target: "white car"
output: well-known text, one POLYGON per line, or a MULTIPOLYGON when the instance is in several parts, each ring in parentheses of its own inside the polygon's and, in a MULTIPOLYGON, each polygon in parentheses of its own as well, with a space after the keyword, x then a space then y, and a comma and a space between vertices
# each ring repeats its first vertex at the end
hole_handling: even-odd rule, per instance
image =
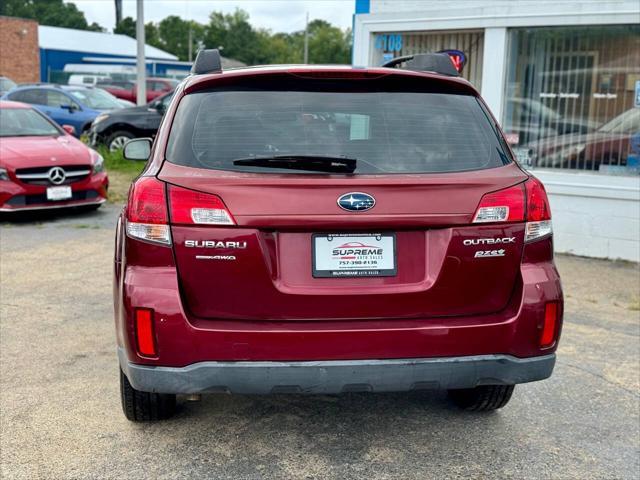
POLYGON ((100 81, 108 80, 110 77, 106 75, 84 74, 72 74, 67 81, 68 85, 85 86, 95 86, 100 81))

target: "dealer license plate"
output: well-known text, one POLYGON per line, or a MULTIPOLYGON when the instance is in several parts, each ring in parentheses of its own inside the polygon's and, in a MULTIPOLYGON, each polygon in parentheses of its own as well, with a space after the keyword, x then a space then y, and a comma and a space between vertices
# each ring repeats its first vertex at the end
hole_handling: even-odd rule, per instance
POLYGON ((47 199, 51 201, 57 201, 64 200, 72 198, 72 190, 70 186, 61 186, 57 187, 51 187, 47 188, 47 199))
POLYGON ((313 277, 362 277, 393 276, 397 275, 395 240, 395 234, 373 233, 375 234, 316 234, 312 235, 313 277))

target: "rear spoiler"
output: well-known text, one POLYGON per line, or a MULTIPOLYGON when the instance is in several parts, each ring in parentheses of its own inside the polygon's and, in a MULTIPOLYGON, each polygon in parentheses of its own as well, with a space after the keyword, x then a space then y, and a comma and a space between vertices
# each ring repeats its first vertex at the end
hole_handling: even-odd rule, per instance
POLYGON ((461 50, 443 50, 435 53, 426 53, 403 56, 394 58, 382 64, 382 67, 393 68, 400 68, 415 71, 427 71, 450 76, 458 77, 466 63, 466 55, 461 50))

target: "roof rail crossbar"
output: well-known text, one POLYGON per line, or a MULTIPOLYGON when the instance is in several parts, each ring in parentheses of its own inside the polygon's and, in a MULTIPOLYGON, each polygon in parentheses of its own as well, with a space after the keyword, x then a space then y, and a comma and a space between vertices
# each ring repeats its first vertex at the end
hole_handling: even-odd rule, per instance
POLYGON ((222 73, 222 67, 221 58, 218 49, 200 49, 198 52, 193 65, 190 72, 197 75, 201 74, 214 73, 222 73))
POLYGON ((399 68, 416 71, 428 71, 450 76, 460 76, 448 55, 444 53, 426 53, 422 54, 408 55, 394 58, 382 64, 382 67, 395 68, 399 68), (398 67, 404 63, 405 67, 398 67))

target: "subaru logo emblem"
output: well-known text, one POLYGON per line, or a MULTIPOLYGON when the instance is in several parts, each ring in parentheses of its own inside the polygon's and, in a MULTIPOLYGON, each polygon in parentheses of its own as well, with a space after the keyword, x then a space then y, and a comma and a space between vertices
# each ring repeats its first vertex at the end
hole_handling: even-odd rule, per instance
POLYGON ((349 192, 339 197, 337 201, 339 207, 348 211, 365 211, 374 207, 376 202, 373 196, 360 192, 349 192))

